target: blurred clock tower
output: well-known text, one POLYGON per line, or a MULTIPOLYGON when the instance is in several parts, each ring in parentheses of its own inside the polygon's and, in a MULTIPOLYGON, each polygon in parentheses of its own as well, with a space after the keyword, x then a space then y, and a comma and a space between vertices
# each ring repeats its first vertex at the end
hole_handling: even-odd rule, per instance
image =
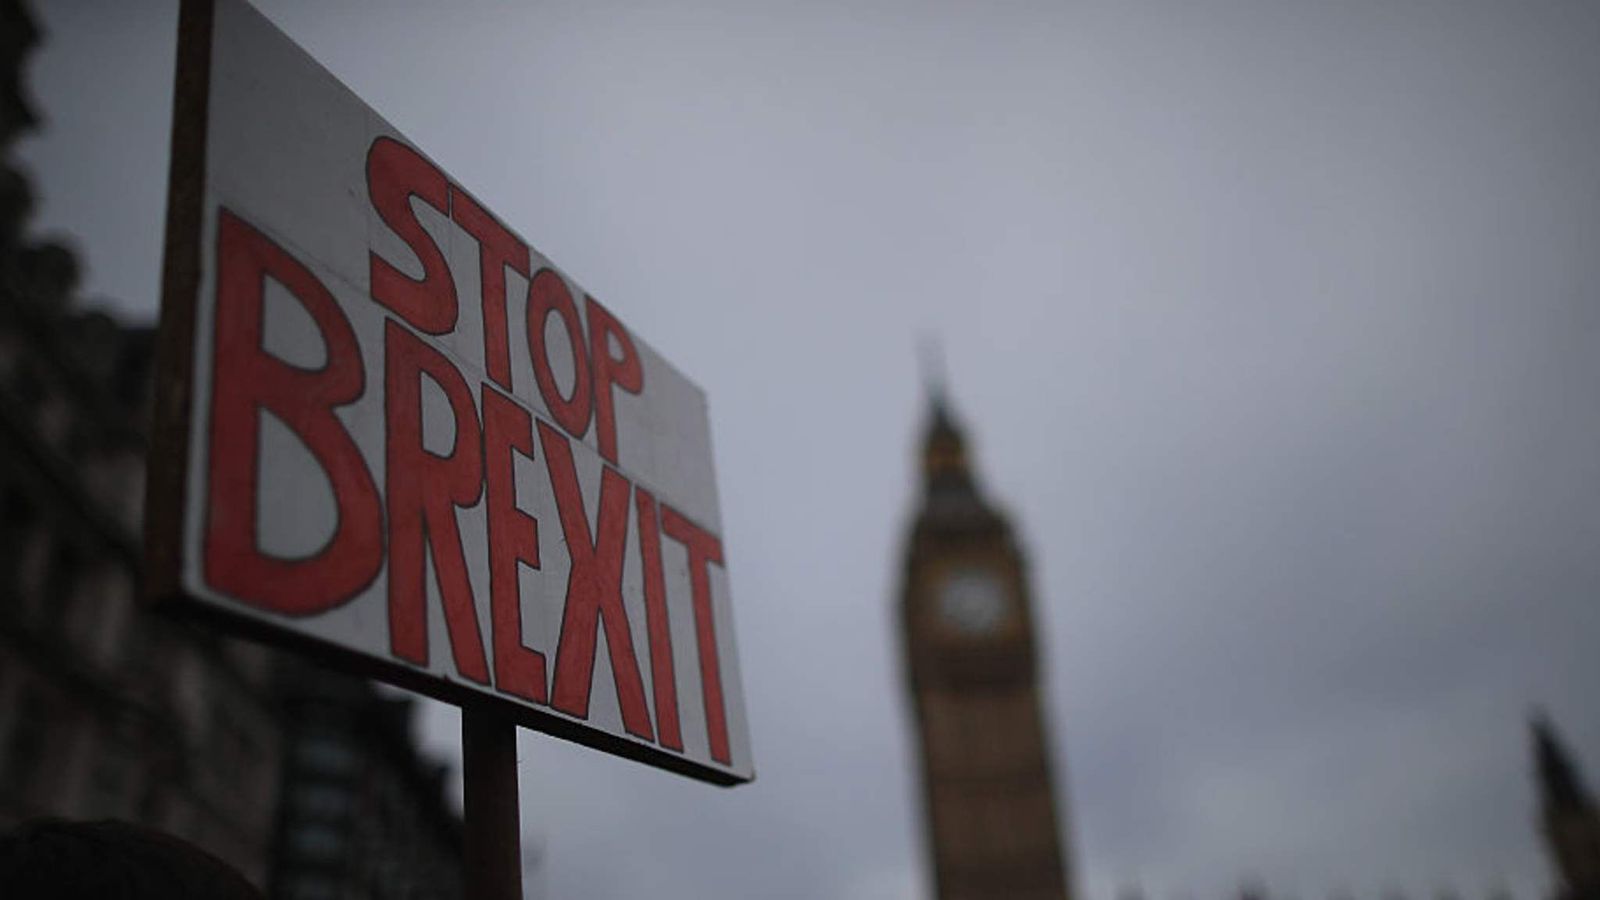
POLYGON ((900 609, 908 678, 919 748, 926 839, 938 900, 975 900, 1002 897, 1024 900, 1066 900, 1070 878, 1055 806, 1049 741, 1038 690, 1036 645, 1025 562, 1006 518, 984 499, 972 474, 964 437, 940 396, 935 394, 922 450, 922 497, 907 543, 900 609))

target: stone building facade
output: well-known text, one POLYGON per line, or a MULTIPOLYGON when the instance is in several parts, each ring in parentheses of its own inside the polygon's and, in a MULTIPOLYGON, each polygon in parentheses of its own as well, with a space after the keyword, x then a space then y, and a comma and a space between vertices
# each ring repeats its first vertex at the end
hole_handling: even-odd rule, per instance
POLYGON ((365 682, 311 668, 270 649, 157 615, 139 606, 141 508, 154 332, 81 307, 76 296, 77 260, 68 248, 28 237, 33 187, 12 158, 11 145, 40 118, 26 95, 22 64, 41 36, 21 0, 0 0, 0 828, 36 817, 132 820, 176 835, 209 850, 282 898, 446 898, 460 895, 460 822, 442 791, 440 768, 416 754, 405 701, 386 698, 365 682))
POLYGON ((405 900, 456 896, 461 884, 461 822, 445 804, 418 802, 419 798, 442 798, 446 768, 419 756, 410 735, 414 704, 409 698, 382 695, 366 682, 349 678, 331 679, 324 670, 286 660, 279 684, 286 720, 283 792, 275 844, 272 894, 287 900, 405 900))
POLYGON ((103 314, 79 311, 73 304, 78 268, 73 254, 61 245, 27 240, 25 230, 33 199, 28 181, 10 159, 10 145, 35 119, 22 87, 21 60, 38 35, 25 8, 11 0, 1 3, 5 54, 0 85, 5 161, 0 177, 0 443, 0 822, 47 815, 138 820, 197 842, 230 862, 259 884, 266 877, 278 781, 278 727, 263 689, 269 659, 264 651, 207 637, 174 624, 155 622, 136 611, 143 459, 142 421, 152 342, 148 329, 125 329, 103 314))
POLYGON ((968 459, 965 438, 942 402, 934 400, 922 453, 923 495, 907 544, 900 610, 909 688, 917 727, 927 843, 937 898, 950 900, 1004 897, 1020 900, 1064 900, 1072 895, 1067 853, 1057 812, 1048 730, 1039 691, 1033 616, 1025 559, 1007 518, 983 497, 968 459))

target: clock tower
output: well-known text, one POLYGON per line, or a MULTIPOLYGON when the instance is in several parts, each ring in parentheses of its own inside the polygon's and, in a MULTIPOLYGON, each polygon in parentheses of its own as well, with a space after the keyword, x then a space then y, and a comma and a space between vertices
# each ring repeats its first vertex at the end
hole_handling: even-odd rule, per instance
POLYGON ((1055 809, 1049 743, 1037 687, 1037 657, 1025 562, 1006 518, 982 496, 970 467, 964 438, 941 399, 935 396, 922 450, 922 497, 907 545, 900 611, 909 686, 919 747, 926 835, 938 900, 975 900, 1002 897, 1024 900, 1065 900, 1069 896, 1066 858, 1055 809))

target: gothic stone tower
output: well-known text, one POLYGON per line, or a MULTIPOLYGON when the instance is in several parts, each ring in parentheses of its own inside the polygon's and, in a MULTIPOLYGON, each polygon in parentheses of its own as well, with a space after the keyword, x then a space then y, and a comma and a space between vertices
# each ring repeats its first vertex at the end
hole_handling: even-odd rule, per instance
POLYGON ((923 496, 907 545, 900 610, 909 680, 920 748, 926 833, 939 900, 971 900, 1000 897, 1034 900, 1066 900, 1069 882, 1055 807, 1048 742, 1037 689, 1036 652, 1025 563, 1006 518, 983 499, 968 464, 964 438, 941 401, 935 399, 923 450, 923 496))
POLYGON ((1537 782, 1540 790, 1542 831, 1557 880, 1556 900, 1600 900, 1600 811, 1582 781, 1581 775, 1561 743, 1548 719, 1539 714, 1531 723, 1537 782))

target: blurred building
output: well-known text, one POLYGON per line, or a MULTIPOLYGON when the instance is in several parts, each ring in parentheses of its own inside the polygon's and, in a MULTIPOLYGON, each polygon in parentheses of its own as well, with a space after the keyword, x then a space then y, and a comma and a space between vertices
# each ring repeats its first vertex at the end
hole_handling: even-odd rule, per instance
POLYGON ((135 612, 144 444, 140 431, 152 343, 149 330, 121 328, 106 316, 72 309, 78 264, 66 248, 23 238, 32 199, 29 182, 9 159, 10 144, 34 118, 22 90, 20 60, 36 36, 25 10, 15 1, 0 2, 5 58, 0 68, 5 160, 0 174, 0 485, 0 823, 47 815, 137 820, 200 843, 260 883, 266 875, 278 780, 278 726, 263 690, 266 653, 151 621, 135 612))
POLYGON ((1600 900, 1600 809, 1584 783, 1577 765, 1573 762, 1548 719, 1540 714, 1531 724, 1536 777, 1540 799, 1540 825, 1555 880, 1555 900, 1600 900))
POLYGON ((965 439, 941 399, 935 397, 922 450, 923 494, 907 544, 901 601, 905 659, 919 742, 926 840, 939 900, 975 900, 994 897, 1061 900, 1069 896, 1070 872, 1056 809, 1048 730, 1040 701, 1031 599, 1024 557, 1006 517, 983 497, 969 464, 965 439))
POLYGON ((351 678, 330 679, 320 668, 285 661, 281 683, 287 723, 284 785, 273 877, 273 896, 294 900, 443 898, 457 896, 461 883, 461 822, 443 801, 446 769, 419 756, 410 737, 413 700, 379 694, 369 683, 351 678))
MULTIPOLYGON (((1056 809, 1046 724, 1037 687, 1037 651, 1025 561, 1009 522, 980 492, 967 452, 965 436, 936 396, 922 446, 922 496, 906 545, 900 610, 909 691, 914 713, 921 780, 925 840, 937 898, 1066 897, 1071 893, 1071 870, 1056 809)), ((1540 715, 1531 723, 1540 830, 1553 872, 1551 900, 1600 900, 1600 808, 1549 720, 1540 715)), ((1242 900, 1272 897, 1263 886, 1243 889, 1242 900)), ((1489 895, 1496 900, 1510 900, 1501 887, 1489 895)), ((1125 896, 1143 897, 1135 888, 1125 896)))
POLYGON ((442 791, 440 767, 419 757, 411 740, 407 702, 381 698, 367 683, 311 669, 271 650, 157 616, 137 607, 146 415, 151 383, 153 332, 76 308, 77 261, 66 247, 27 238, 32 186, 11 158, 11 146, 37 119, 24 90, 22 62, 39 35, 20 0, 0 0, 0 635, 0 827, 35 817, 114 818, 147 824, 203 846, 283 898, 445 898, 459 895, 460 826, 442 791))

